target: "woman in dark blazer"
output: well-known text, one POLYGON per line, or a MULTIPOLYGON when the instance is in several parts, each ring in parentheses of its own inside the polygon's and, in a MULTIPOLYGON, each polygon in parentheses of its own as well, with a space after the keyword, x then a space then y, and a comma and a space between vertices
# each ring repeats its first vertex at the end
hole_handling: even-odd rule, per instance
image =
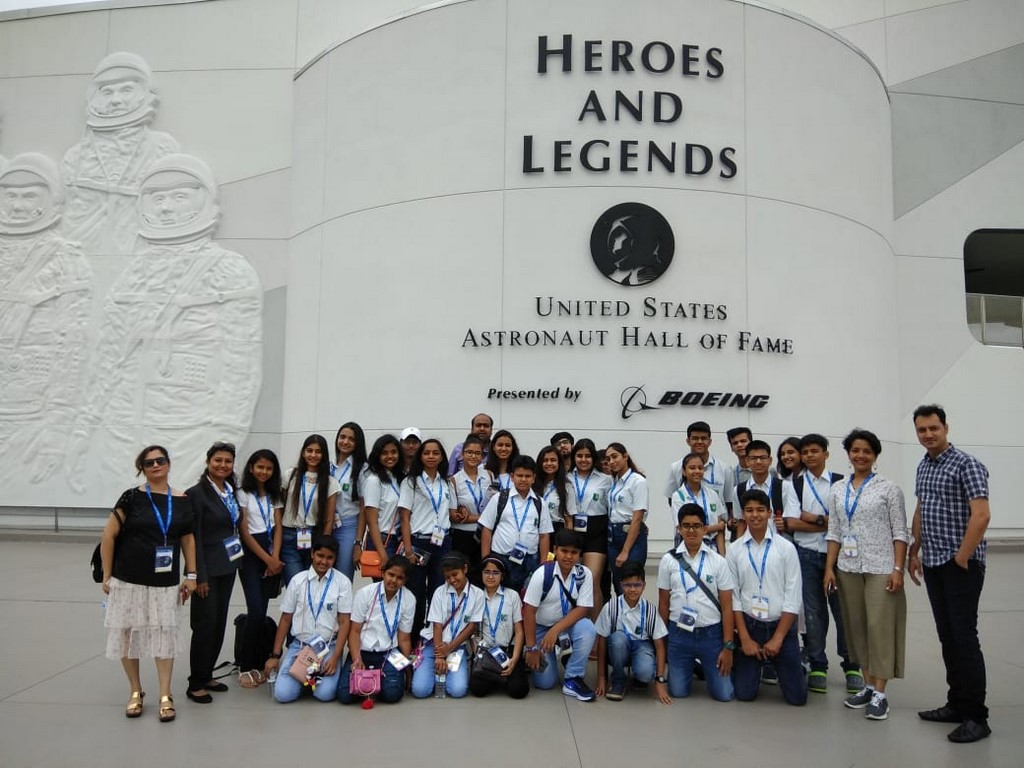
POLYGON ((191 626, 190 673, 186 696, 196 703, 212 703, 211 692, 227 691, 227 685, 213 679, 213 671, 224 641, 232 589, 242 559, 243 551, 238 528, 244 522, 236 496, 237 483, 234 476, 235 445, 215 442, 206 453, 206 470, 197 484, 187 490, 195 512, 195 529, 198 583, 191 607, 191 626))

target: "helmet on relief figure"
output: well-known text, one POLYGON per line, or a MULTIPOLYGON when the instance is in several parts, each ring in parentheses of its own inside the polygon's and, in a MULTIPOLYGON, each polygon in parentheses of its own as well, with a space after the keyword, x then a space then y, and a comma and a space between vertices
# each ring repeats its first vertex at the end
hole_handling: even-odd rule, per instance
POLYGON ((140 235, 148 241, 170 244, 192 241, 211 234, 217 227, 220 213, 217 186, 210 168, 201 160, 190 155, 172 154, 155 161, 142 183, 138 203, 139 209, 140 235))
POLYGON ((88 111, 87 125, 94 130, 113 130, 149 123, 155 114, 158 97, 152 87, 150 67, 142 58, 132 53, 118 52, 109 55, 100 61, 95 71, 87 96, 88 111))
POLYGON ((60 220, 64 199, 64 190, 57 165, 45 155, 33 152, 20 154, 12 158, 6 165, 0 166, 0 234, 13 235, 33 234, 52 227, 60 220))

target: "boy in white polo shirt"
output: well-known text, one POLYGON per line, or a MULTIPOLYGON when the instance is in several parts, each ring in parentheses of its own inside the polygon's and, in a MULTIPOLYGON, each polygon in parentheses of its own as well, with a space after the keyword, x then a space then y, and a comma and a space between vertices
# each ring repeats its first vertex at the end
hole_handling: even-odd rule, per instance
POLYGON ((273 669, 282 668, 274 688, 274 697, 278 702, 287 703, 298 699, 304 685, 288 673, 300 650, 307 645, 315 648, 326 642, 326 652, 320 663, 321 677, 313 691, 314 698, 323 701, 333 700, 336 696, 341 665, 340 660, 347 644, 352 606, 352 585, 345 575, 333 568, 338 550, 338 543, 331 536, 319 536, 313 543, 310 569, 295 575, 289 583, 281 601, 282 613, 272 651, 265 665, 265 674, 269 677, 273 669), (283 646, 290 631, 294 638, 282 660, 283 646))
POLYGON ((802 587, 800 565, 794 545, 781 536, 774 536, 770 524, 770 500, 762 490, 745 492, 740 499, 747 530, 726 552, 734 581, 734 616, 741 649, 734 657, 734 684, 736 699, 750 701, 757 697, 760 685, 762 664, 769 659, 774 663, 783 697, 789 704, 803 706, 807 698, 807 683, 801 664, 796 622, 801 607, 802 587))
POLYGON ((662 558, 658 569, 659 612, 668 629, 668 689, 671 696, 680 698, 689 696, 696 662, 700 662, 704 670, 709 694, 717 701, 730 701, 735 693, 730 675, 734 651, 733 576, 727 560, 703 541, 708 527, 704 510, 700 505, 689 503, 680 508, 677 519, 681 543, 662 558))
POLYGON ((480 517, 481 531, 481 558, 497 554, 506 564, 505 586, 519 592, 528 578, 540 565, 540 553, 549 551, 549 538, 553 530, 550 515, 541 513, 541 503, 532 488, 536 475, 536 463, 528 456, 518 456, 511 464, 510 471, 514 492, 504 490, 492 497, 480 517))

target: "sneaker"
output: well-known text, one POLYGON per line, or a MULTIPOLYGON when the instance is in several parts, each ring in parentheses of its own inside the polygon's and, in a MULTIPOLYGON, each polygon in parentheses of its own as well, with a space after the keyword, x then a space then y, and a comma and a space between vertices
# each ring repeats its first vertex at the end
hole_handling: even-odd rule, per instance
POLYGON ((586 684, 582 677, 574 677, 564 679, 562 691, 565 695, 574 697, 579 700, 585 702, 594 700, 595 696, 592 690, 586 684))
POLYGON ((614 683, 606 693, 605 696, 609 701, 620 701, 624 698, 625 690, 625 686, 620 683, 614 683))
POLYGON ((885 720, 888 716, 889 706, 887 698, 876 692, 872 696, 871 700, 866 709, 865 714, 866 719, 877 720, 885 720))
POLYGON ((862 690, 865 686, 865 682, 860 670, 847 670, 845 673, 847 693, 851 695, 856 694, 862 690))
POLYGON ((812 670, 808 675, 808 690, 817 693, 827 693, 827 672, 819 670, 812 670))
POLYGON ((972 743, 988 737, 992 731, 985 721, 980 722, 968 719, 963 721, 959 726, 947 735, 947 739, 954 743, 972 743))
POLYGON ((766 662, 762 667, 761 682, 770 685, 778 685, 778 676, 776 668, 774 664, 770 662, 766 662))
POLYGON ((871 688, 865 688, 844 700, 844 705, 849 708, 856 709, 861 709, 868 706, 871 703, 874 692, 871 688))

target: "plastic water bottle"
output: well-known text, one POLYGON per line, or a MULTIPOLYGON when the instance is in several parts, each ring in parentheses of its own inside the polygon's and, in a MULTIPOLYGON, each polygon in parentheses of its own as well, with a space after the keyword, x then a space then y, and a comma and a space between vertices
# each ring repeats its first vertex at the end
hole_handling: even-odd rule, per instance
POLYGON ((442 674, 435 674, 434 698, 442 699, 446 698, 446 674, 440 673, 442 674))
POLYGON ((107 611, 108 603, 107 599, 104 599, 100 601, 101 614, 105 615, 107 611))

